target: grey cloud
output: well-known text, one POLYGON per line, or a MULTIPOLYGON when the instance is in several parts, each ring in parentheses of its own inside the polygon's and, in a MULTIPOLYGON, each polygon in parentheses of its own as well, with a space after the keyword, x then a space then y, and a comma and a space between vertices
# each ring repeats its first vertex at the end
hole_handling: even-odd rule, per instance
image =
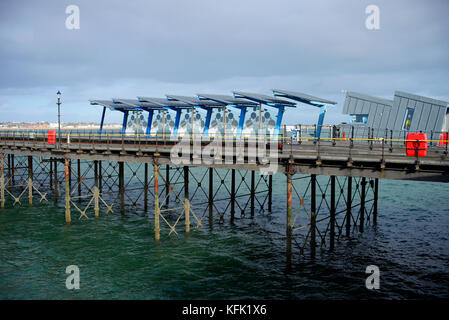
MULTIPOLYGON (((88 105, 87 99, 95 97, 107 98, 113 96, 162 95, 169 92, 187 94, 203 91, 227 93, 237 88, 268 93, 272 87, 283 87, 337 100, 340 105, 327 115, 329 121, 341 121, 340 112, 343 100, 341 89, 354 90, 391 98, 396 89, 447 99, 449 62, 447 57, 449 25, 445 16, 449 8, 448 1, 374 1, 381 9, 381 30, 368 31, 364 25, 365 7, 373 1, 236 1, 141 1, 2 1, 0 5, 0 97, 3 103, 27 109, 36 117, 53 117, 54 91, 63 90, 69 117, 76 119, 98 119, 94 108, 88 105), (72 31, 65 28, 65 9, 71 3, 80 7, 81 29, 72 31), (42 114, 34 110, 36 103, 41 106, 42 114), (77 114, 77 110, 84 110, 82 115, 77 114)), ((0 118, 18 121, 25 113, 0 110, 0 118)), ((303 114, 297 113, 288 118, 297 121, 315 121, 311 110, 303 114)))

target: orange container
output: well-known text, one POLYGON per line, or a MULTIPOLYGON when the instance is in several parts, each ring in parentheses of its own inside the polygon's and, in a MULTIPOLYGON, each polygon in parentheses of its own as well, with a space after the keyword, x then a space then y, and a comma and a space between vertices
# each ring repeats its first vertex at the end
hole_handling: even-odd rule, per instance
POLYGON ((414 157, 418 156, 421 157, 425 157, 427 154, 428 145, 427 138, 427 134, 425 133, 408 133, 407 136, 406 148, 406 152, 407 156, 411 156, 414 157))
POLYGON ((440 136, 439 143, 438 145, 440 146, 447 145, 449 144, 448 141, 448 137, 449 139, 448 133, 442 133, 440 136))
POLYGON ((54 130, 49 130, 48 133, 47 142, 50 144, 55 144, 56 142, 56 131, 54 130))

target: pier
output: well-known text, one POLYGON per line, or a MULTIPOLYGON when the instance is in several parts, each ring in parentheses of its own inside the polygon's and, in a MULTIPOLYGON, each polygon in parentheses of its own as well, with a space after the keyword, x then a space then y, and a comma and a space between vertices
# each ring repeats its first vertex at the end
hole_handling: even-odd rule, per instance
POLYGON ((147 135, 71 133, 61 135, 60 144, 48 144, 46 133, 0 132, 1 190, 1 206, 31 205, 35 202, 48 202, 50 197, 56 201, 64 199, 66 224, 74 223, 74 219, 86 219, 114 213, 124 214, 132 208, 140 206, 153 217, 155 241, 161 241, 161 235, 176 234, 207 226, 213 229, 214 215, 218 216, 218 223, 230 222, 235 224, 238 217, 251 217, 262 212, 271 212, 273 203, 286 202, 286 242, 287 258, 291 255, 293 242, 303 253, 306 249, 313 257, 318 247, 332 250, 340 237, 348 237, 354 232, 363 232, 367 225, 378 223, 378 194, 382 179, 390 179, 449 182, 449 162, 447 145, 439 146, 431 143, 426 157, 407 157, 404 141, 375 137, 368 139, 338 138, 291 137, 279 136, 271 140, 251 138, 196 141, 194 137, 157 137, 147 135), (272 199, 273 174, 285 176, 285 199, 272 199), (137 199, 129 198, 128 192, 137 186, 141 193, 137 199), (220 152, 211 153, 209 145, 219 140, 216 149, 220 152))

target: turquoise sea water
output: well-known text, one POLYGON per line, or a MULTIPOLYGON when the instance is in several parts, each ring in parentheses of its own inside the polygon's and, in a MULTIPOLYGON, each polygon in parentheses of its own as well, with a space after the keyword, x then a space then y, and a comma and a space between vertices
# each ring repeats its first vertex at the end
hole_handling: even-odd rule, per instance
POLYGON ((94 220, 92 211, 88 211, 89 219, 78 220, 78 215, 72 210, 73 223, 69 227, 64 224, 64 201, 35 204, 30 208, 26 203, 15 207, 8 201, 6 209, 0 211, 0 299, 9 299, 366 299, 375 298, 402 299, 449 298, 449 185, 437 183, 381 180, 379 190, 379 213, 377 226, 368 225, 363 233, 355 232, 350 238, 340 237, 333 252, 318 250, 314 260, 307 253, 302 256, 294 245, 291 269, 287 268, 285 252, 285 176, 276 174, 273 183, 273 212, 260 211, 257 206, 254 218, 238 216, 232 226, 226 213, 223 224, 215 213, 213 230, 208 228, 207 213, 202 227, 186 235, 183 229, 183 218, 177 231, 179 235, 168 235, 168 228, 162 223, 161 242, 154 242, 152 202, 148 213, 128 207, 124 217, 117 212, 105 216, 103 207, 100 218, 94 220), (365 267, 374 264, 380 268, 380 290, 370 291, 365 288, 365 267), (65 271, 68 265, 77 265, 80 270, 80 290, 67 290, 65 284, 67 275, 65 271))

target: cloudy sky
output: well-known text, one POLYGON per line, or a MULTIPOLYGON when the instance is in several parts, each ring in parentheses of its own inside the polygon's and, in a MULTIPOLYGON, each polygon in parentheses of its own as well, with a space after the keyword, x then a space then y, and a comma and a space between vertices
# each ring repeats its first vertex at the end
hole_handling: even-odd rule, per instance
MULTIPOLYGON (((392 99, 395 89, 449 101, 449 23, 447 18, 449 1, 322 0, 301 1, 295 0, 219 0, 53 1, 15 1, 1 0, 0 8, 0 121, 57 121, 56 93, 59 89, 63 94, 62 121, 99 121, 100 109, 89 105, 88 99, 131 98, 138 96, 163 96, 167 94, 192 95, 196 93, 212 93, 229 94, 233 90, 270 94, 272 88, 294 90, 337 101, 338 105, 327 112, 326 123, 337 123, 348 120, 341 112, 344 101, 344 89, 392 99), (380 8, 380 30, 367 30, 365 8, 372 3, 380 8), (80 30, 66 29, 66 8, 76 4, 80 10, 80 30)), ((286 124, 313 123, 317 117, 317 109, 303 105, 286 113, 286 124)), ((109 112, 107 122, 120 122, 120 113, 109 112)))

